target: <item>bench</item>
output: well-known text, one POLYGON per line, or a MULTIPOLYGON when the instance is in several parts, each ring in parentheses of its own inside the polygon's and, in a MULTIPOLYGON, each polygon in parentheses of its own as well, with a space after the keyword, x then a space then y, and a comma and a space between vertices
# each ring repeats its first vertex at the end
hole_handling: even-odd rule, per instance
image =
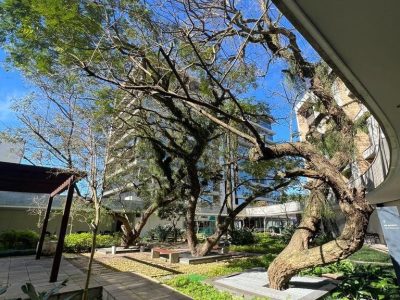
POLYGON ((176 252, 172 250, 159 248, 152 248, 151 251, 151 257, 152 259, 161 257, 159 256, 162 255, 168 255, 168 262, 171 263, 178 263, 179 261, 179 252, 176 252))

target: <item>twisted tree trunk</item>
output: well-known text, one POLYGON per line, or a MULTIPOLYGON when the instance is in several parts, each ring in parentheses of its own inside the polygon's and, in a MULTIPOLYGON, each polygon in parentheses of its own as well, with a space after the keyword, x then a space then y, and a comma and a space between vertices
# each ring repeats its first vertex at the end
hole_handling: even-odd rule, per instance
POLYGON ((121 228, 123 232, 123 235, 121 239, 121 246, 127 248, 135 243, 138 238, 139 238, 142 231, 148 220, 153 213, 158 209, 159 205, 153 204, 145 210, 142 214, 140 221, 137 222, 133 228, 132 227, 130 222, 127 216, 123 216, 117 213, 113 213, 113 217, 118 221, 123 222, 121 228))
POLYGON ((306 216, 301 223, 299 229, 295 234, 289 244, 269 266, 268 273, 270 287, 276 289, 280 290, 288 288, 289 280, 300 271, 306 268, 322 265, 338 261, 346 258, 362 247, 370 216, 373 210, 370 204, 366 201, 364 191, 354 190, 354 199, 351 203, 339 198, 339 205, 346 218, 345 226, 340 236, 336 239, 317 247, 309 248, 306 239, 310 232, 315 231, 316 218, 313 217, 314 212, 312 200, 307 210, 313 214, 306 216))

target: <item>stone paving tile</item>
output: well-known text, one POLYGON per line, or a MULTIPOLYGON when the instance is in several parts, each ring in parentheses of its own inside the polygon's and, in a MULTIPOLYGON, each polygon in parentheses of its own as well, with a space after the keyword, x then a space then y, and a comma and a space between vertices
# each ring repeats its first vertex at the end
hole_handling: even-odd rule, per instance
MULTIPOLYGON (((95 276, 96 280, 103 285, 103 300, 150 300, 154 299, 165 300, 189 300, 192 299, 176 291, 156 282, 131 272, 118 272, 107 268, 96 262, 95 261, 94 265, 99 274, 95 276)), ((81 257, 74 263, 73 259, 70 261, 76 266, 81 265, 79 266, 86 265, 81 262, 78 265, 78 261, 84 260, 87 257, 81 257)))
MULTIPOLYGON (((67 286, 62 288, 60 292, 71 292, 72 294, 76 291, 82 290, 82 287, 77 283, 81 283, 85 281, 85 274, 65 260, 62 260, 60 267, 60 271, 57 283, 49 283, 50 272, 52 265, 52 258, 43 257, 41 260, 35 260, 34 256, 23 256, 25 257, 0 258, 0 286, 8 286, 7 292, 0 296, 0 299, 14 299, 18 298, 27 299, 27 296, 22 292, 21 287, 23 285, 27 282, 31 282, 39 292, 42 291, 47 291, 63 280, 67 278, 69 279, 67 286), (75 274, 73 278, 68 274, 75 274)), ((101 287, 98 283, 91 285, 97 287, 101 287)))
MULTIPOLYGON (((103 286, 103 300, 148 300, 152 299, 163 300, 188 300, 189 298, 175 291, 155 282, 130 272, 119 272, 109 269, 98 263, 93 264, 94 275, 92 275, 89 287, 96 287, 103 286)), ((26 299, 26 295, 22 293, 21 286, 27 282, 31 282, 39 291, 49 290, 56 285, 53 283, 48 283, 49 275, 52 265, 52 259, 45 257, 40 260, 35 260, 33 256, 23 256, 25 257, 0 258, 0 286, 8 285, 9 287, 6 293, 1 296, 0 299, 4 299, 19 298, 26 299)), ((83 289, 85 282, 86 276, 84 268, 88 265, 85 261, 81 261, 78 265, 71 264, 67 260, 62 260, 57 283, 60 283, 63 279, 68 278, 68 285, 60 290, 61 293, 71 293, 83 289)))

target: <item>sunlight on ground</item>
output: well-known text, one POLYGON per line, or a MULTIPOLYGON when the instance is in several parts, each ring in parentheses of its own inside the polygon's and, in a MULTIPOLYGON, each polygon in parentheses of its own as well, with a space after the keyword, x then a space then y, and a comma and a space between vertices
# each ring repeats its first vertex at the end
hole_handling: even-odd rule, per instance
MULTIPOLYGON (((239 258, 231 260, 196 265, 176 264, 171 264, 161 259, 150 259, 150 253, 131 253, 129 254, 113 256, 101 254, 96 254, 94 259, 108 267, 121 271, 135 272, 146 276, 160 279, 165 276, 184 274, 197 274, 211 277, 223 275, 241 271, 243 269, 243 265, 247 265, 253 259, 245 258, 239 258)), ((253 262, 259 264, 258 260, 253 262)))

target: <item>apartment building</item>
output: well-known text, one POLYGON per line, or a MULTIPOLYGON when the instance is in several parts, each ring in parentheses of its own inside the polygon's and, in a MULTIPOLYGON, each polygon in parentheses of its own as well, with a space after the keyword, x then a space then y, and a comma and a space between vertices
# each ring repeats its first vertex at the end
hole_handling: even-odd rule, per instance
MULTIPOLYGON (((358 130, 357 134, 354 141, 355 145, 356 156, 360 158, 349 165, 344 172, 345 176, 349 178, 350 182, 353 186, 365 186, 367 190, 371 190, 378 186, 384 179, 388 169, 390 158, 388 145, 385 136, 376 119, 370 114, 365 106, 357 101, 351 92, 339 78, 333 83, 333 94, 336 102, 343 110, 349 118, 362 126, 364 130, 358 130)), ((307 134, 312 127, 315 126, 314 122, 320 114, 315 97, 311 92, 307 92, 295 107, 298 131, 300 136, 300 140, 305 140, 307 134)), ((368 232, 372 236, 379 235, 379 241, 383 243, 384 239, 377 215, 376 211, 371 215, 368 232)), ((320 133, 324 133, 327 129, 323 118, 317 129, 320 133)), ((336 214, 339 227, 344 223, 339 214, 336 214)), ((336 212, 340 212, 332 196, 333 208, 336 212)))

